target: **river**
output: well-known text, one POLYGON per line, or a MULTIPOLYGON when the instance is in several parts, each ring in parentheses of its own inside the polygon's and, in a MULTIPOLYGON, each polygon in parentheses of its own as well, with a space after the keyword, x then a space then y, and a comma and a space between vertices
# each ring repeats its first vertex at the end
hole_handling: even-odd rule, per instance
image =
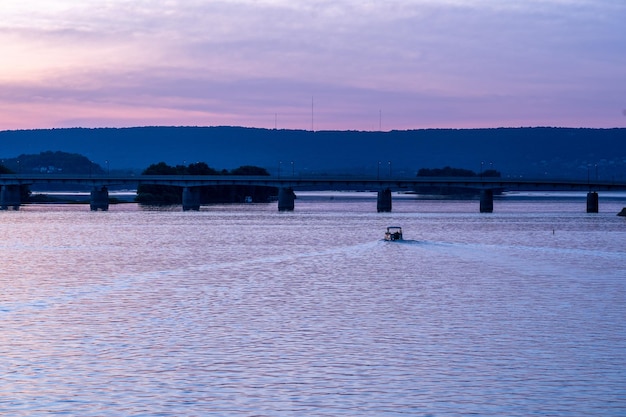
POLYGON ((204 206, 200 212, 181 212, 180 207, 150 211, 133 204, 112 205, 109 212, 90 212, 85 205, 28 205, 17 211, 0 212, 0 339, 0 415, 23 416, 502 416, 626 416, 626 219, 615 215, 625 204, 623 199, 600 200, 600 214, 585 214, 585 198, 519 198, 496 200, 493 214, 479 214, 477 201, 414 200, 394 197, 393 213, 375 213, 376 199, 361 194, 321 193, 297 198, 295 212, 279 213, 274 204, 204 206), (396 243, 380 240, 388 225, 403 226, 405 242, 396 243))

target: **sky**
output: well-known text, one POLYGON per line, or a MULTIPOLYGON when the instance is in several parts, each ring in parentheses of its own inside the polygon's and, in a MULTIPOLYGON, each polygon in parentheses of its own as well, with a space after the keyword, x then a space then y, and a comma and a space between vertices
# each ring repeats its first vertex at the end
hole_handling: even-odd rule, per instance
POLYGON ((1 0, 0 5, 0 130, 75 127, 179 126, 241 126, 284 129, 329 130, 372 130, 543 126, 612 128, 626 125, 626 0, 120 0, 1 0))

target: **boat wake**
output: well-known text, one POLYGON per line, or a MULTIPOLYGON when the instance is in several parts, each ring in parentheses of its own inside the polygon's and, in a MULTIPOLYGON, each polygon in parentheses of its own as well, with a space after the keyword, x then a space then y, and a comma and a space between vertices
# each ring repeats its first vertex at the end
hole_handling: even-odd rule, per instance
POLYGON ((429 243, 426 241, 415 240, 409 239, 397 240, 393 241, 389 241, 384 239, 380 239, 380 242, 391 244, 396 245, 394 244, 407 245, 423 245, 429 243))

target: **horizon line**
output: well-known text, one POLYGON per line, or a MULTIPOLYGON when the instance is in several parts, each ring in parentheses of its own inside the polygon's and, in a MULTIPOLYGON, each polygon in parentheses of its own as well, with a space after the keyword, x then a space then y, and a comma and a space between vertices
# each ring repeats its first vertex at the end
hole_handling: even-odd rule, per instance
POLYGON ((90 127, 84 126, 62 127, 36 128, 10 129, 0 130, 0 133, 11 132, 45 131, 50 130, 112 130, 135 129, 154 128, 183 129, 187 128, 202 129, 228 128, 273 131, 285 131, 319 133, 324 132, 346 132, 369 133, 377 133, 381 134, 395 132, 404 132, 434 130, 487 130, 510 129, 550 129, 595 130, 603 130, 626 129, 626 127, 584 127, 562 126, 537 125, 517 126, 479 127, 430 127, 401 129, 379 130, 339 129, 329 129, 315 130, 291 128, 276 128, 258 127, 238 125, 138 125, 134 126, 120 126, 122 127, 108 126, 90 127))

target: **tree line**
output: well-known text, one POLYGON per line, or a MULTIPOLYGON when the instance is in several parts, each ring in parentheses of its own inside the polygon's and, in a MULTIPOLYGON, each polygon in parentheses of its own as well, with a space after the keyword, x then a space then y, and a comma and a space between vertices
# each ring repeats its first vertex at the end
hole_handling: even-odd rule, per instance
MULTIPOLYGON (((436 168, 432 169, 424 168, 420 169, 417 173, 417 177, 463 177, 498 178, 502 176, 499 171, 492 169, 485 170, 478 173, 471 170, 446 166, 443 168, 436 168)), ((472 197, 478 195, 482 191, 478 188, 460 187, 443 186, 418 186, 415 191, 420 194, 424 194, 446 196, 463 196, 472 197)), ((494 191, 499 194, 501 190, 494 191)))
POLYGON ((499 171, 492 169, 485 170, 478 173, 471 170, 446 166, 447 167, 441 168, 436 168, 432 169, 424 168, 420 169, 417 174, 418 177, 474 177, 478 176, 483 177, 501 177, 501 173, 499 171))
MULTIPOLYGON (((200 187, 200 204, 231 203, 243 203, 249 198, 253 202, 267 202, 277 195, 278 191, 275 187, 232 185, 222 185, 218 186, 206 186, 200 187)), ((209 166, 204 162, 200 162, 183 165, 170 166, 164 162, 160 162, 151 165, 143 171, 141 175, 222 175, 245 176, 270 176, 269 172, 264 168, 250 165, 246 165, 230 170, 218 170, 209 166)), ((173 205, 182 203, 182 187, 158 185, 142 185, 138 186, 136 201, 141 204, 148 205, 173 205)))
POLYGON ((3 165, 14 172, 22 174, 26 173, 49 174, 80 174, 89 175, 104 174, 105 172, 101 166, 91 161, 86 157, 80 154, 57 151, 45 151, 38 154, 22 154, 14 158, 6 158, 2 160, 3 165))

